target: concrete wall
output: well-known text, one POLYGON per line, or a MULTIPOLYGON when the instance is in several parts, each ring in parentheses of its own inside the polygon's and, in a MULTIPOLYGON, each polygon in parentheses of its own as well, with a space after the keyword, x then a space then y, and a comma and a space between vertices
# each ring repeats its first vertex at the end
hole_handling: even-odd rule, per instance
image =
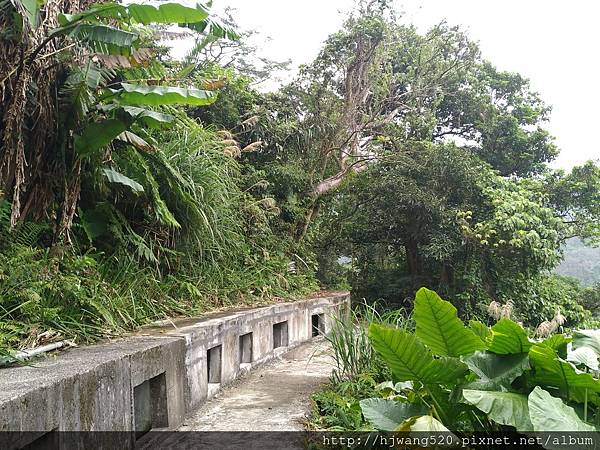
MULTIPOLYGON (((112 431, 133 432, 141 427, 174 429, 182 423, 184 417, 245 371, 265 362, 312 337, 312 314, 322 314, 325 332, 329 331, 331 317, 348 310, 349 294, 333 294, 328 296, 264 307, 210 315, 201 319, 186 319, 167 325, 144 328, 139 334, 109 343, 72 349, 36 362, 30 366, 0 369, 0 431, 29 432, 2 434, 1 448, 19 448, 39 436, 54 431, 112 431), (220 383, 208 383, 207 351, 216 346, 221 346, 221 361, 211 361, 211 371, 220 366, 220 383), (273 324, 287 321, 288 346, 273 349, 273 324), (240 364, 240 336, 252 332, 252 362, 240 364)), ((115 439, 122 439, 118 446, 125 449, 133 445, 133 438, 126 433, 115 433, 115 439)), ((79 448, 81 444, 71 446, 63 444, 63 448, 79 448)))

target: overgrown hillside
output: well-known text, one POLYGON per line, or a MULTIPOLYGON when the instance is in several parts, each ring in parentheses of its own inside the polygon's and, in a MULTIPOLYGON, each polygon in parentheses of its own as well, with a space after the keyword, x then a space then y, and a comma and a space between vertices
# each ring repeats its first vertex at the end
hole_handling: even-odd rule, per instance
POLYGON ((600 291, 554 272, 561 259, 560 247, 574 237, 596 242, 600 237, 600 167, 591 161, 568 172, 549 167, 560 151, 547 129, 551 108, 520 74, 501 70, 483 56, 476 42, 459 28, 442 23, 423 33, 400 20, 387 1, 359 1, 341 29, 329 36, 315 60, 301 67, 293 81, 268 94, 256 90, 256 83, 284 65, 261 57, 244 40, 252 31, 238 31, 233 17, 214 18, 204 6, 189 7, 170 2, 142 3, 0 0, 0 346, 6 351, 67 338, 82 342, 128 330, 148 321, 240 303, 252 303, 301 294, 323 287, 351 287, 354 297, 412 309, 415 291, 424 286, 437 290, 456 307, 463 320, 484 316, 490 305, 500 305, 528 327, 563 316, 565 328, 593 324, 600 291), (195 44, 183 60, 173 60, 168 49, 181 38, 195 44), (351 260, 343 267, 337 263, 343 255, 351 260))
MULTIPOLYGON (((11 355, 13 350, 65 339, 80 343, 120 333, 150 321, 242 303, 257 303, 316 290, 312 269, 301 263, 294 240, 277 231, 279 209, 264 187, 269 184, 261 178, 247 175, 239 158, 243 152, 259 150, 260 142, 241 149, 235 133, 212 122, 195 120, 191 108, 220 107, 219 92, 228 82, 228 74, 197 54, 209 43, 239 40, 236 31, 212 18, 202 5, 192 8, 168 2, 156 6, 110 2, 98 5, 52 0, 45 2, 1 1, 0 79, 0 353, 11 355), (161 41, 196 36, 197 46, 186 61, 173 61, 161 41)), ((237 117, 231 127, 242 126, 243 118, 237 117)))

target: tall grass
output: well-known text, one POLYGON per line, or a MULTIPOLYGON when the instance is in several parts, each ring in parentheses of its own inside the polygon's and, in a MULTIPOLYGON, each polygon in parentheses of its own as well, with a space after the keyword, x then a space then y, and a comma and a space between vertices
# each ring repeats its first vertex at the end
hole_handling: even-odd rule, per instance
POLYGON ((393 327, 407 329, 413 326, 411 317, 403 310, 399 310, 383 312, 380 303, 369 304, 364 301, 351 309, 348 314, 339 316, 331 315, 332 325, 330 332, 324 337, 331 345, 333 358, 336 365, 332 375, 333 382, 337 383, 353 379, 361 373, 377 369, 378 358, 369 341, 368 334, 368 324, 373 323, 382 324, 393 327))
POLYGON ((142 156, 123 150, 113 158, 121 170, 144 185, 144 196, 135 195, 119 186, 106 185, 105 180, 92 178, 83 190, 80 215, 73 229, 74 247, 46 248, 42 234, 50 227, 46 224, 26 224, 16 233, 7 229, 10 206, 7 201, 0 201, 0 353, 43 344, 49 340, 68 339, 81 343, 119 334, 153 321, 183 315, 194 315, 232 305, 254 305, 282 297, 301 295, 315 290, 317 286, 309 267, 298 267, 295 273, 288 272, 289 252, 281 238, 271 231, 268 206, 245 191, 238 161, 224 154, 217 134, 187 121, 183 126, 156 136, 162 150, 142 156))

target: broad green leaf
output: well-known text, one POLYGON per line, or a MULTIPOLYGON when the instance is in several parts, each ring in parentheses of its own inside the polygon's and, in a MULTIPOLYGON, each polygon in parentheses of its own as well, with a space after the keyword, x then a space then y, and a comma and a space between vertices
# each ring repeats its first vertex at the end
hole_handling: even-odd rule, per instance
POLYGON ((175 24, 198 23, 204 21, 208 16, 208 12, 199 4, 195 8, 184 6, 178 3, 163 3, 157 6, 142 4, 129 4, 126 6, 127 14, 137 22, 143 24, 159 23, 166 24, 175 24))
POLYGON ((99 53, 114 54, 120 54, 129 55, 131 52, 131 47, 138 38, 137 34, 124 31, 107 25, 97 24, 92 25, 86 24, 81 24, 74 28, 69 34, 74 37, 88 42, 93 49, 99 53))
POLYGON ((428 383, 442 383, 440 384, 454 383, 468 373, 468 367, 457 358, 451 357, 440 357, 439 359, 435 359, 427 366, 428 376, 425 381, 428 383))
POLYGON ((501 319, 491 328, 492 336, 488 350, 498 354, 520 354, 529 351, 531 345, 526 332, 520 325, 508 319, 501 319))
POLYGON ((552 388, 558 389, 562 395, 568 399, 583 403, 587 392, 589 401, 598 402, 597 393, 600 392, 600 383, 587 373, 577 372, 575 368, 567 362, 559 358, 555 350, 543 345, 533 345, 530 350, 529 354, 530 360, 535 370, 535 374, 533 380, 537 383, 552 388))
POLYGON ((442 432, 446 433, 451 431, 443 425, 443 424, 433 417, 429 415, 423 415, 423 416, 411 418, 406 421, 398 427, 396 431, 409 432, 425 432, 429 433, 434 432, 442 432))
POLYGON ((450 357, 435 359, 415 335, 399 329, 386 327, 372 323, 369 327, 369 338, 373 347, 382 357, 399 381, 419 381, 425 384, 432 383, 450 383, 463 376, 468 372, 467 368, 459 359, 450 357))
POLYGON ((557 352, 560 357, 566 358, 567 354, 567 346, 570 341, 571 343, 571 338, 567 338, 562 334, 555 334, 555 335, 548 337, 539 344, 551 348, 557 352))
POLYGON ((572 344, 574 349, 582 347, 590 347, 595 351, 598 356, 600 356, 600 329, 589 329, 587 330, 578 330, 573 333, 572 344))
POLYGON ((111 183, 121 184, 128 187, 135 192, 143 192, 144 190, 143 186, 137 182, 126 176, 112 169, 108 168, 103 168, 102 171, 103 173, 111 183))
POLYGON ((93 242, 95 238, 104 234, 108 231, 110 220, 103 212, 101 208, 98 208, 90 210, 79 210, 79 215, 84 230, 90 242, 93 242))
POLYGON ((38 26, 38 22, 39 8, 43 3, 38 0, 18 0, 21 4, 26 13, 26 17, 32 28, 36 28, 38 26))
POLYGON ((147 105, 154 106, 176 104, 185 104, 199 106, 211 105, 217 98, 217 94, 209 91, 175 87, 136 85, 126 83, 122 83, 122 90, 117 91, 119 100, 122 104, 129 105, 147 105))
POLYGON ((403 422, 410 417, 427 414, 428 410, 425 406, 421 405, 400 402, 392 400, 376 398, 365 399, 360 401, 361 410, 365 418, 372 424, 375 429, 382 431, 393 431, 403 422))
POLYGON ((488 338, 491 337, 492 333, 489 327, 481 322, 476 320, 469 320, 469 327, 483 342, 487 342, 488 338))
POLYGON ((117 3, 95 6, 76 14, 60 14, 58 17, 59 25, 66 26, 72 24, 78 21, 91 20, 98 18, 112 18, 122 20, 127 20, 132 19, 137 22, 143 24, 159 23, 160 24, 193 24, 202 22, 208 18, 208 11, 199 4, 194 7, 189 7, 176 3, 163 3, 156 6, 144 4, 134 4, 122 5, 117 3))
POLYGON ((162 126, 173 122, 175 118, 171 115, 132 106, 124 106, 122 109, 134 119, 143 121, 148 126, 153 128, 157 128, 162 126))
POLYGON ((530 369, 528 353, 501 355, 489 352, 478 352, 468 357, 463 358, 463 362, 469 367, 469 369, 479 377, 479 381, 487 383, 491 386, 503 386, 507 389, 512 382, 526 370, 530 369))
POLYGON ((156 148, 141 137, 136 134, 129 131, 125 131, 117 136, 116 139, 127 143, 133 146, 137 149, 142 151, 151 152, 155 152, 156 148))
POLYGON ((528 399, 525 395, 511 392, 501 392, 463 389, 462 393, 466 402, 476 407, 487 414, 493 421, 500 424, 513 426, 519 431, 533 431, 533 426, 529 418, 528 399))
POLYGON ((416 336, 403 330, 386 327, 372 323, 369 327, 368 334, 371 343, 373 347, 382 357, 399 381, 404 381, 413 380, 422 382, 429 378, 428 367, 433 361, 433 357, 416 336))
POLYGON ((533 425, 533 430, 537 432, 595 432, 595 428, 592 426, 583 422, 572 408, 564 404, 561 399, 553 397, 546 391, 537 385, 529 395, 528 402, 531 421, 533 425))
POLYGON ((599 370, 598 356, 592 348, 588 347, 577 347, 579 348, 569 350, 567 356, 567 361, 574 363, 576 365, 582 364, 591 369, 595 371, 599 370))
POLYGON ((84 130, 82 134, 74 136, 74 148, 77 154, 82 157, 90 156, 102 148, 106 147, 114 139, 127 129, 126 125, 121 121, 114 119, 109 119, 99 122, 95 122, 88 125, 84 130))
POLYGON ((441 299, 437 293, 426 288, 422 288, 417 292, 414 307, 414 316, 416 324, 416 334, 434 354, 442 356, 460 356, 470 354, 485 347, 484 343, 472 330, 465 327, 463 323, 457 316, 457 310, 452 304, 441 299))

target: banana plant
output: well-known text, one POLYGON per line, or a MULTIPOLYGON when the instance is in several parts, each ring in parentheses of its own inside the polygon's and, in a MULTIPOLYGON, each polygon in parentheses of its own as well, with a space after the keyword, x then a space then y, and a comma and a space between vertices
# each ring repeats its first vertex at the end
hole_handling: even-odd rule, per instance
POLYGON ((12 183, 5 187, 12 201, 11 225, 16 225, 23 210, 37 216, 56 216, 61 223, 56 227, 59 235, 69 228, 75 214, 82 175, 101 176, 112 185, 129 187, 134 194, 140 193, 141 180, 133 180, 111 161, 110 150, 124 145, 133 147, 142 152, 157 151, 148 128, 171 126, 176 120, 176 105, 204 106, 216 102, 219 85, 210 82, 192 85, 189 78, 160 61, 165 49, 159 45, 172 26, 178 26, 187 34, 201 34, 216 39, 238 39, 235 32, 210 17, 208 7, 200 4, 189 6, 169 1, 155 5, 144 2, 123 4, 114 0, 91 5, 85 10, 60 11, 64 8, 74 8, 76 4, 28 0, 9 0, 0 6, 0 20, 10 26, 0 34, 0 45, 10 51, 19 46, 18 59, 2 61, 0 72, 1 85, 10 86, 2 97, 4 103, 13 113, 4 115, 3 128, 27 131, 26 121, 43 122, 46 126, 30 129, 22 139, 19 132, 11 133, 11 141, 3 142, 0 154, 13 162, 7 165, 24 173, 22 177, 6 176, 12 183), (55 186, 68 186, 69 194, 41 180, 21 167, 29 160, 41 161, 49 178, 63 179, 55 186), (29 193, 42 191, 44 195, 33 196, 29 193))
MULTIPOLYGON (((558 335, 542 340, 533 340, 519 324, 507 319, 501 320, 490 328, 474 320, 467 326, 458 318, 456 308, 428 288, 421 288, 416 295, 414 306, 415 333, 374 324, 369 326, 369 338, 372 346, 390 368, 394 378, 382 391, 382 398, 363 399, 361 406, 364 416, 376 429, 388 431, 447 430, 466 432, 510 430, 527 434, 550 431, 597 431, 600 384, 597 374, 600 334, 597 330, 582 330, 574 333, 573 337, 558 335)), ((551 442, 546 448, 556 448, 551 442)))

